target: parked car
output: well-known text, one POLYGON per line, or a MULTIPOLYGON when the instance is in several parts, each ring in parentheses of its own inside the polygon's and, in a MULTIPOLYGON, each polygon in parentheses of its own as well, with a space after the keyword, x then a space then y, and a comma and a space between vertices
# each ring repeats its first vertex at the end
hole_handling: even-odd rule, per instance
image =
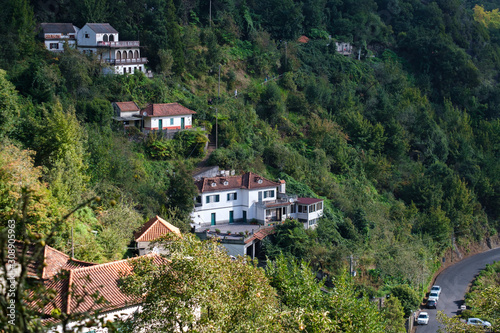
POLYGON ((430 292, 428 299, 429 300, 436 300, 436 302, 439 298, 439 294, 436 292, 430 292))
POLYGON ((487 321, 482 320, 478 318, 470 318, 467 320, 467 324, 486 327, 491 327, 491 323, 487 321))
POLYGON ((437 300, 431 299, 427 301, 426 306, 429 309, 433 308, 434 309, 438 308, 437 307, 437 302, 438 304, 437 300))
POLYGON ((426 312, 420 312, 419 316, 417 318, 417 324, 420 325, 427 325, 429 321, 429 314, 426 312))
POLYGON ((440 295, 441 291, 441 287, 437 285, 433 285, 431 288, 430 292, 437 292, 438 296, 440 295))

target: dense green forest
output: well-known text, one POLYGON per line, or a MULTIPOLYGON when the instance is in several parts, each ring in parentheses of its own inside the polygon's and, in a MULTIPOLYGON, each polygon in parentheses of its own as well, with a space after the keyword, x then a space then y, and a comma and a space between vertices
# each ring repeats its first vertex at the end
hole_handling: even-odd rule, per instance
MULTIPOLYGON (((177 102, 197 112, 195 123, 214 137, 217 116, 219 146, 205 163, 240 172, 253 171, 271 179, 285 179, 290 193, 325 198, 325 216, 314 231, 307 231, 293 221, 278 227, 275 235, 265 245, 271 260, 287 254, 333 277, 343 272, 351 256, 358 274, 352 289, 369 297, 423 291, 452 243, 465 248, 496 235, 500 229, 500 21, 496 1, 450 0, 211 0, 6 0, 0 19, 0 103, 0 212, 2 223, 13 217, 25 218, 28 236, 51 234, 50 245, 69 254, 71 228, 75 236, 75 258, 101 263, 125 257, 134 231, 152 216, 158 214, 187 232, 195 191, 190 174, 205 156, 200 147, 205 133, 192 131, 169 141, 154 135, 146 137, 137 132, 125 132, 113 123, 111 101, 136 101, 142 108, 148 103, 177 102), (120 40, 139 40, 154 78, 148 78, 143 74, 101 75, 102 65, 96 59, 69 48, 57 55, 46 50, 37 35, 40 22, 71 22, 80 28, 87 22, 109 22, 120 34, 120 40), (350 42, 355 49, 351 57, 337 54, 335 42, 350 42), (88 199, 90 203, 59 223, 63 216, 88 199), (306 44, 296 41, 302 34, 310 38, 306 44), (220 99, 218 94, 220 68, 220 99)), ((413 302, 403 304, 405 313, 417 307, 413 302)))

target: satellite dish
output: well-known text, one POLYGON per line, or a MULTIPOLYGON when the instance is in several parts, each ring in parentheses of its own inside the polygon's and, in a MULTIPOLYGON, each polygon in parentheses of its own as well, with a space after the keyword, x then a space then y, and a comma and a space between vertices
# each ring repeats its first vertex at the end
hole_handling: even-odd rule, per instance
POLYGON ((147 116, 148 115, 146 111, 145 110, 142 114, 143 116, 147 116))

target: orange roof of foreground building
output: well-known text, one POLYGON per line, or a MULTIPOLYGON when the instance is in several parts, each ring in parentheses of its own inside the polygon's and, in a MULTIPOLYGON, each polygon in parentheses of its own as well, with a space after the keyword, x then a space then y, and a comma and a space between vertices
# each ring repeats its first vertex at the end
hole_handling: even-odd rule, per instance
POLYGON ((135 233, 134 237, 136 242, 150 242, 162 237, 168 233, 174 233, 181 237, 181 233, 179 229, 160 217, 159 216, 155 216, 145 223, 139 231, 135 233))
POLYGON ((146 112, 148 116, 152 117, 159 116, 174 116, 187 115, 196 114, 196 112, 189 109, 177 103, 165 103, 159 104, 153 103, 155 104, 149 104, 146 108, 142 109, 142 112, 146 112))
POLYGON ((227 176, 209 177, 205 177, 195 183, 200 193, 209 192, 229 190, 240 189, 252 189, 263 188, 276 187, 280 185, 280 183, 269 180, 251 172, 244 173, 246 174, 235 176, 227 176))
POLYGON ((69 270, 58 279, 51 279, 46 284, 47 289, 54 289, 56 292, 56 296, 44 309, 44 313, 49 314, 54 308, 58 308, 63 312, 68 314, 73 313, 80 313, 97 310, 106 311, 122 308, 138 304, 141 302, 140 298, 122 293, 120 286, 121 277, 131 274, 133 269, 131 262, 140 258, 152 258, 153 262, 159 265, 167 261, 154 253, 150 255, 117 261, 69 270), (102 298, 105 301, 98 301, 102 298))

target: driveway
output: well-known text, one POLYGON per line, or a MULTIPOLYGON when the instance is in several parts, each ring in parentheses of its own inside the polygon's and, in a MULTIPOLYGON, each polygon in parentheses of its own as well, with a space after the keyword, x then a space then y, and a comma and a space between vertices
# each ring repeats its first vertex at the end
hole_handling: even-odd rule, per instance
POLYGON ((500 261, 500 247, 466 258, 441 272, 435 280, 435 284, 441 286, 442 290, 439 300, 437 309, 426 309, 430 316, 429 324, 424 326, 417 326, 416 332, 421 333, 433 333, 437 332, 439 325, 436 319, 436 315, 437 311, 442 311, 448 316, 452 316, 456 315, 459 308, 463 301, 468 285, 481 270, 485 268, 486 264, 491 264, 496 261, 500 261))

